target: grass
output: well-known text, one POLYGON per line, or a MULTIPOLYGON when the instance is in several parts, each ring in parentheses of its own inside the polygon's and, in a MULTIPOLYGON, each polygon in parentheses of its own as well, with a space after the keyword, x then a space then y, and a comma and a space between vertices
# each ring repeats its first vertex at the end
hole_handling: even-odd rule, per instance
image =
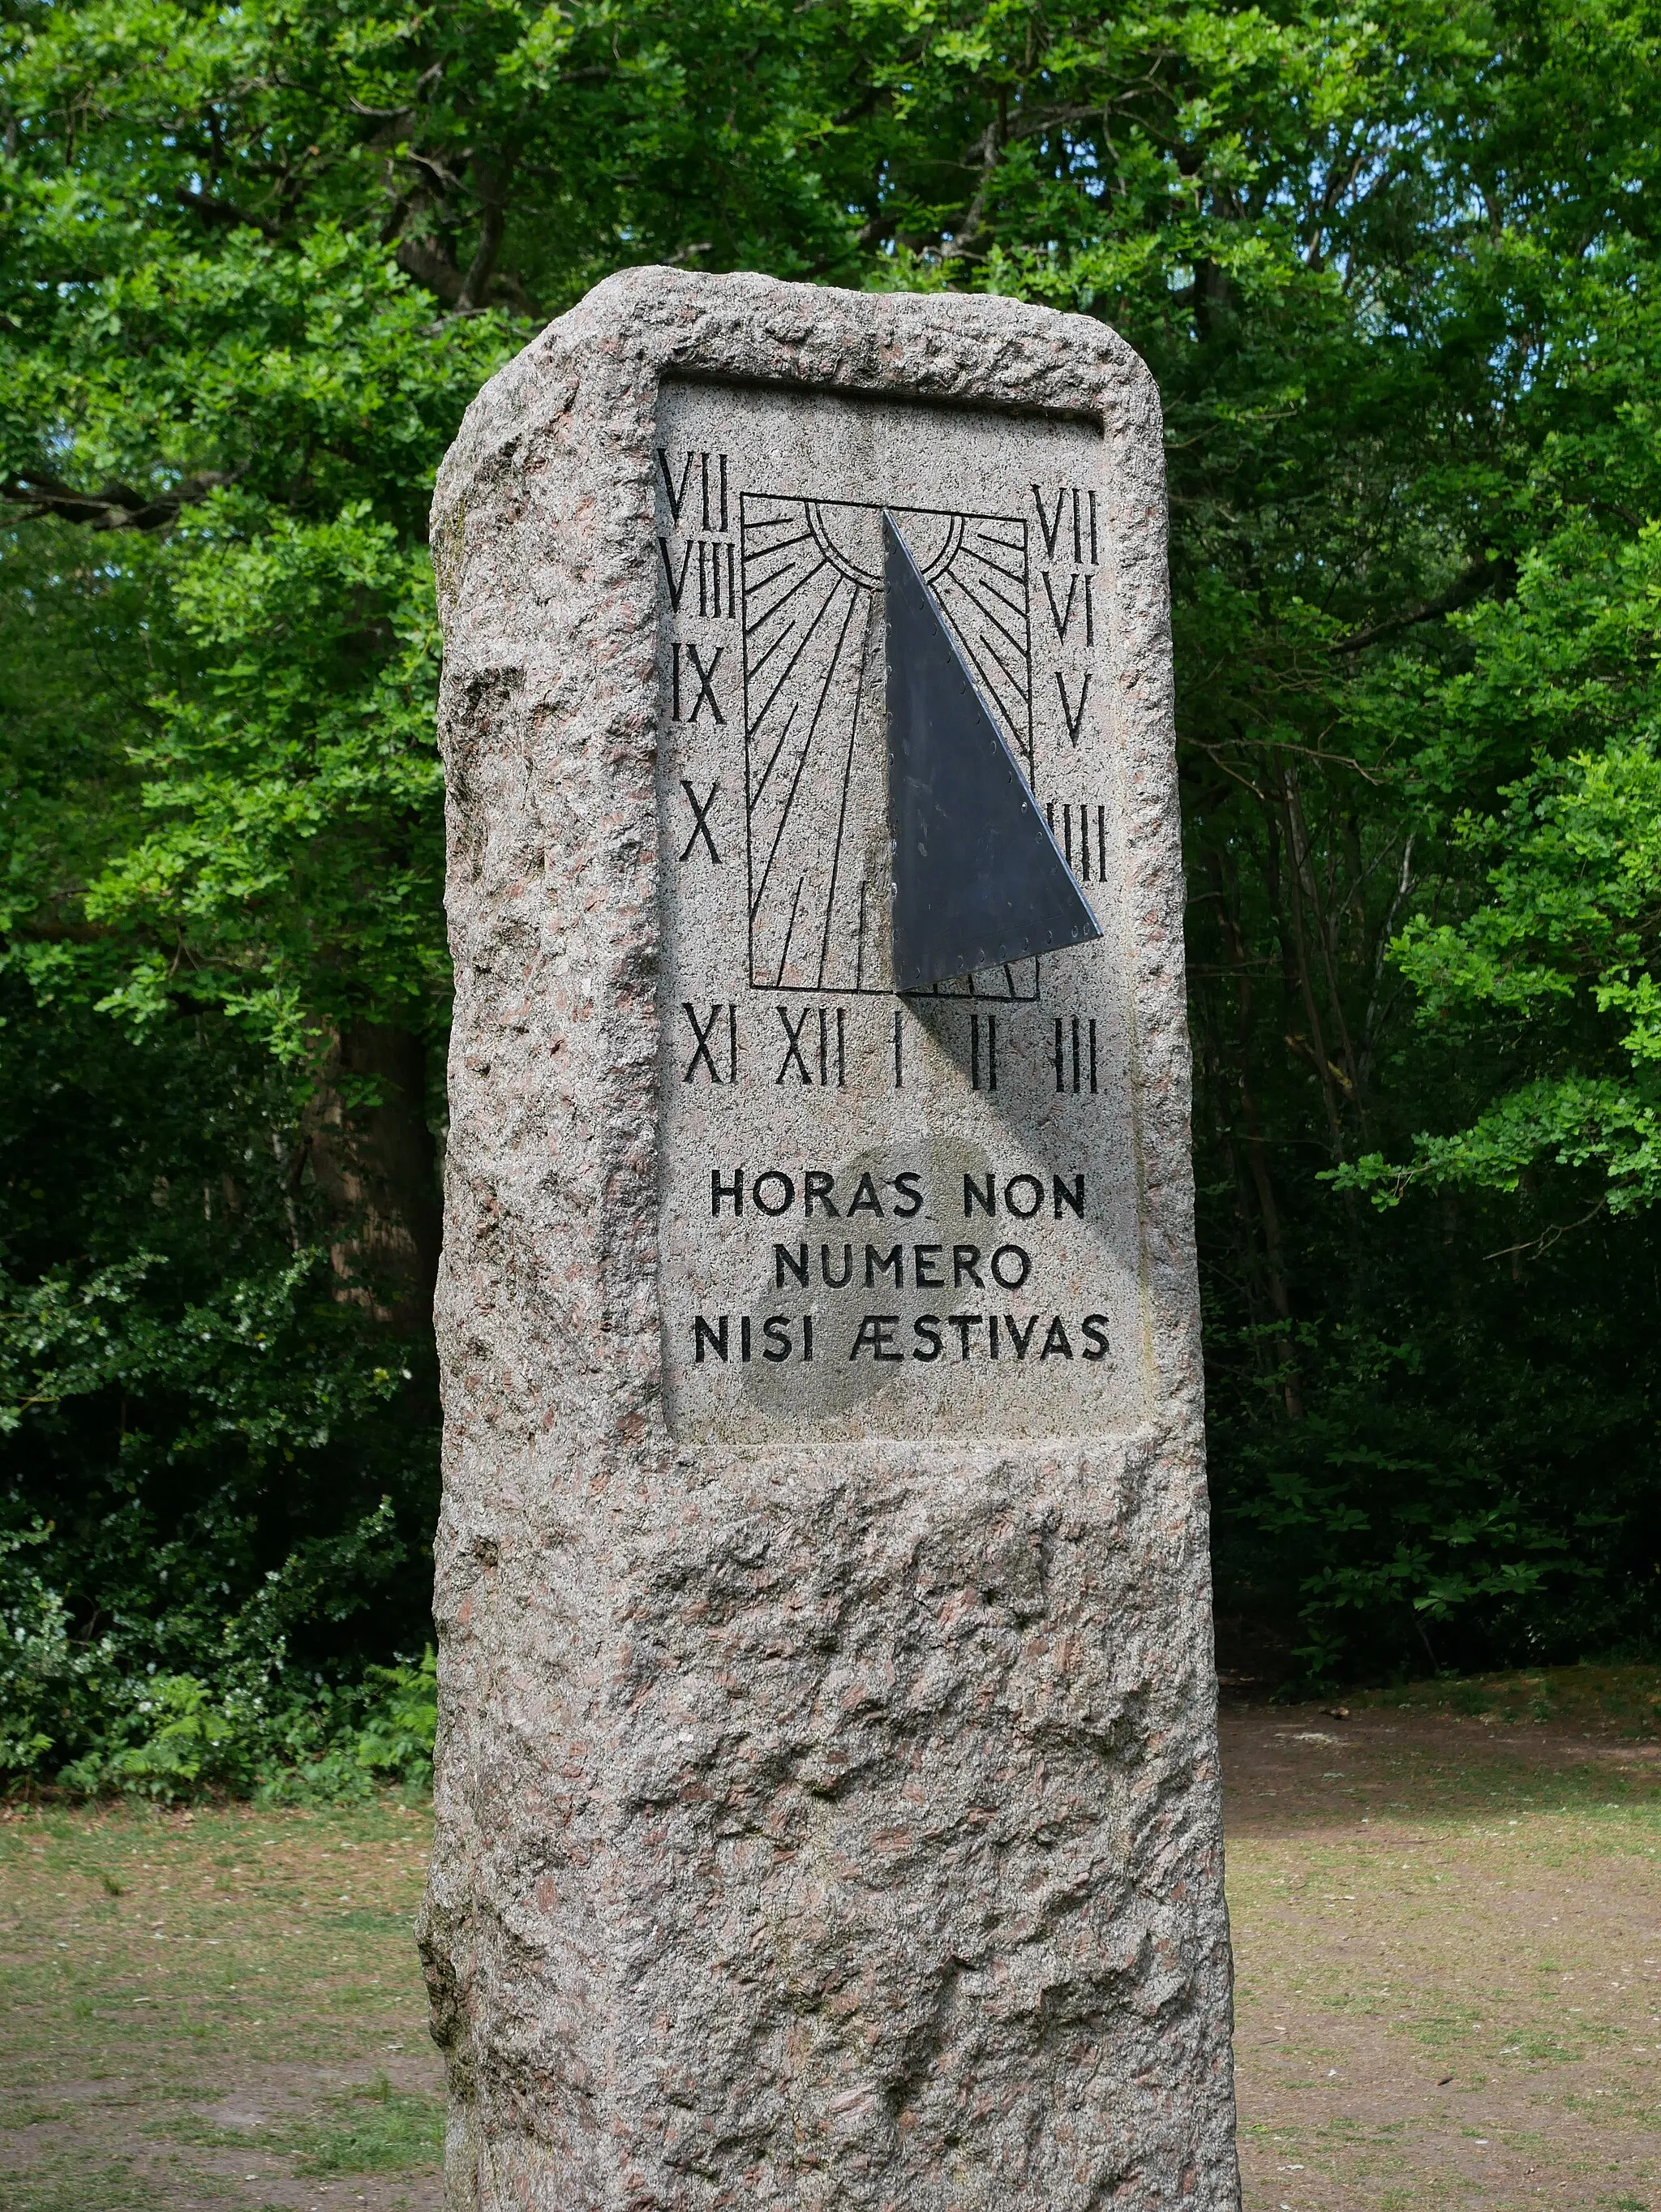
POLYGON ((1646 1741, 1652 1670, 1581 1669, 1423 1686, 1337 1709, 1256 1709, 1225 1716, 1229 1892, 1238 1976, 1236 2047, 1246 2212, 1519 2212, 1544 2206, 1582 2212, 1656 2212, 1661 2206, 1661 1763, 1646 1741))
POLYGON ((1442 1678, 1360 1696, 1358 1707, 1414 1713, 1457 1714, 1510 1724, 1555 1725, 1639 1742, 1661 1739, 1661 1667, 1581 1665, 1531 1671, 1512 1671, 1463 1678, 1442 1678))
POLYGON ((0 2212, 136 2212, 362 2204, 370 2212, 421 2212, 439 2203, 440 2084, 411 1936, 430 1832, 426 1808, 391 1799, 336 1812, 226 1808, 185 1814, 127 1807, 15 1812, 0 1826, 0 2212))
MULTIPOLYGON (((1573 1669, 1423 1686, 1327 1707, 1236 1709, 1224 1717, 1229 1891, 1237 1961, 1237 2060, 1246 2212, 1661 2212, 1661 1755, 1651 1745, 1661 1672, 1573 1669)), ((442 2107, 410 1932, 429 1837, 426 1808, 387 1799, 353 1810, 24 1809, 0 1818, 0 2212, 437 2211, 442 2107)))

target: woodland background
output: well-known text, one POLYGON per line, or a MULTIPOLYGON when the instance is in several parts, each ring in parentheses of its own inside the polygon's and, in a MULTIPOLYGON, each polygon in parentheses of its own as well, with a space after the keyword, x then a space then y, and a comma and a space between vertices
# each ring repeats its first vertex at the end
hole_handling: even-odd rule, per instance
POLYGON ((1381 0, 1374 9, 972 0, 103 0, 0 1, 0 1773, 155 1791, 349 1790, 420 1767, 431 1726, 427 1548, 437 1495, 436 1403, 429 1331, 447 999, 427 505, 435 467, 471 393, 537 326, 621 264, 758 269, 836 285, 1009 292, 1109 319, 1149 361, 1167 403, 1213 1486, 1223 1652, 1304 1684, 1653 1648, 1661 1572, 1657 1413, 1661 1103, 1661 10, 1608 0, 1381 0))

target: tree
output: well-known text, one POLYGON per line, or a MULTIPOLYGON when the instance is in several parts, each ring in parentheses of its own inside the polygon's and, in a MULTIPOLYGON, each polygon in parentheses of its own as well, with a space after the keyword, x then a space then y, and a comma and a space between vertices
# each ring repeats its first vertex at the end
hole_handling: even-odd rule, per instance
POLYGON ((391 19, 354 0, 166 5, 13 0, 0 20, 0 702, 7 789, 3 951, 9 1154, 0 1235, 14 1337, 11 1516, 58 1518, 44 1553, 82 1633, 124 1588, 125 1652, 203 1646, 308 1544, 341 1547, 343 1623, 292 1625, 336 1669, 421 1636, 419 1575, 397 1576, 433 1504, 430 1294, 446 999, 426 496, 470 392, 534 328, 620 262, 755 267, 821 282, 1009 290, 1113 320, 1155 369, 1168 425, 1203 1259, 1222 1582, 1240 1611, 1303 1610, 1306 1668, 1571 1649, 1646 1622, 1654 1405, 1638 1352, 1651 1271, 1649 812, 1654 26, 1640 6, 1246 8, 1207 1, 1112 17, 1071 0, 775 0, 427 5, 391 19), (143 1562, 184 1546, 217 1602, 169 1613, 143 1562), (118 1571, 97 1530, 130 1528, 118 1571))

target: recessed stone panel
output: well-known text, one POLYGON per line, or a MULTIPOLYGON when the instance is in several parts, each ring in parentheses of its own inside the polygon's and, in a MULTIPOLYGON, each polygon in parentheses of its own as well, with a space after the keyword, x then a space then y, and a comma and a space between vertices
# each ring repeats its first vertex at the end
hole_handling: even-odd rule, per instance
POLYGON ((1106 655, 1114 583, 1101 516, 1102 432, 1090 423, 675 381, 658 402, 655 493, 661 608, 663 1297, 666 1389, 674 1432, 686 1439, 1071 1435, 1134 1427, 1148 1401, 1136 1253, 1136 1139, 1129 1085, 1123 809, 1106 655), (882 513, 890 514, 1105 933, 1100 941, 897 994, 891 953, 892 872, 885 750, 882 513))

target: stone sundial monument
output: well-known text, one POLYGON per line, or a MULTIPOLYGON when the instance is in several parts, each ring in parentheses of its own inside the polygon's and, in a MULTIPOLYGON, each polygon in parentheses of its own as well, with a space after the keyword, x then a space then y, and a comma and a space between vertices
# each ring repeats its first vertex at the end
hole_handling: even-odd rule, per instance
POLYGON ((615 276, 543 333, 476 400, 440 476, 432 532, 446 643, 441 728, 450 787, 449 907, 457 983, 446 1251, 438 1312, 448 1418, 437 1606, 442 1643, 437 1848, 421 1942, 452 2094, 446 2184, 452 2212, 1131 2212, 1237 2206, 1196 1291, 1160 411, 1145 368, 1104 325, 997 300, 849 294, 656 270, 615 276))

